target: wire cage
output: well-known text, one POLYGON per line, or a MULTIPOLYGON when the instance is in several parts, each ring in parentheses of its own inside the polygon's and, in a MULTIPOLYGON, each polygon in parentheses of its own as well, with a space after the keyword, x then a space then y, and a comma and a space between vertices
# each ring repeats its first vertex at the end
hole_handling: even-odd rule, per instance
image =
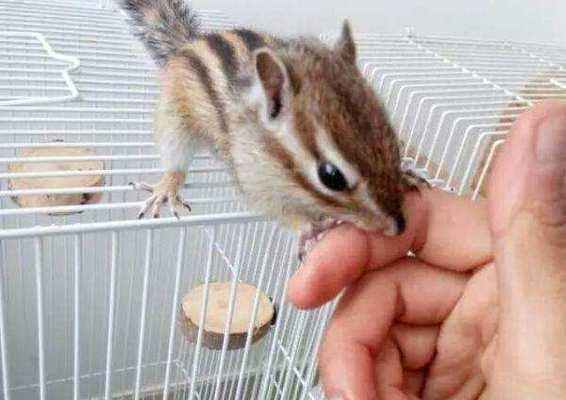
MULTIPOLYGON (((131 36, 121 14, 107 1, 92 3, 72 1, 47 2, 35 1, 4 1, 0 6, 0 197, 0 362, 3 399, 180 399, 291 398, 299 396, 315 377, 315 352, 330 306, 313 313, 297 313, 284 303, 285 284, 295 266, 295 238, 270 221, 247 210, 226 167, 208 154, 199 154, 191 168, 184 192, 194 209, 188 218, 139 221, 135 218, 144 196, 128 186, 128 181, 157 178, 162 171, 151 136, 152 111, 158 91, 154 66, 146 57, 140 44, 131 36), (181 296, 197 284, 216 281, 249 282, 271 296, 278 308, 278 320, 265 338, 238 351, 213 351, 186 341, 177 322, 181 296), (69 179, 78 176, 100 176, 104 184, 91 187, 23 188, 12 184, 20 179, 69 179), (73 194, 99 196, 98 203, 18 207, 16 200, 32 196, 60 196, 73 194), (96 162, 96 169, 51 170, 47 168, 13 170, 10 165, 47 165, 54 162, 96 162), (60 156, 60 149, 89 149, 88 153, 60 156), (23 154, 41 148, 42 154, 23 154)), ((218 11, 204 11, 200 14, 205 29, 227 29, 233 24, 218 11)))
MULTIPOLYGON (((298 265, 293 250, 297 239, 266 218, 249 211, 240 197, 227 167, 207 154, 199 154, 189 172, 183 195, 192 200, 193 214, 178 220, 170 218, 138 221, 135 217, 144 197, 127 184, 131 181, 156 178, 162 172, 151 136, 152 111, 158 90, 154 68, 110 1, 76 1, 4 0, 0 5, 0 336, 1 398, 7 400, 42 399, 316 399, 311 390, 316 381, 316 356, 323 329, 332 309, 332 303, 313 312, 298 312, 284 302, 287 280, 298 265), (278 309, 278 318, 264 338, 237 351, 214 351, 186 341, 178 326, 180 297, 195 285, 216 281, 249 282, 271 296, 278 309), (88 187, 38 188, 14 187, 13 181, 32 178, 39 180, 97 175, 103 184, 88 187), (17 200, 26 196, 75 195, 97 196, 98 201, 77 204, 18 207, 17 200), (96 168, 55 171, 47 169, 36 171, 10 169, 10 165, 41 165, 52 162, 96 162, 96 168), (89 149, 88 153, 60 156, 61 148, 89 149), (23 150, 42 149, 41 155, 25 156, 23 150)), ((492 160, 513 120, 527 107, 544 98, 566 98, 566 47, 417 35, 410 31, 399 35, 358 34, 360 67, 381 96, 402 141, 404 162, 425 175, 438 187, 475 198, 482 197, 492 160)), ((204 28, 213 30, 232 27, 231 21, 218 11, 201 11, 204 28)), ((323 40, 334 41, 335 35, 324 35, 323 40)))

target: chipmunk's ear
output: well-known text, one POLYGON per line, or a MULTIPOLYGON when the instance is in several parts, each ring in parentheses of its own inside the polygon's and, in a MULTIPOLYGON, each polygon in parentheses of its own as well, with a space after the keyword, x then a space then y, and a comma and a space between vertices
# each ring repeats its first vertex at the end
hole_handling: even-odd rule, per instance
POLYGON ((351 26, 349 21, 345 20, 343 24, 341 36, 336 44, 335 50, 338 54, 341 57, 347 62, 352 64, 356 64, 356 47, 352 32, 351 26))
POLYGON ((264 49, 258 49, 254 54, 256 73, 262 88, 262 98, 264 117, 270 122, 276 121, 279 117, 287 111, 291 92, 288 72, 285 66, 275 53, 265 47, 264 49))

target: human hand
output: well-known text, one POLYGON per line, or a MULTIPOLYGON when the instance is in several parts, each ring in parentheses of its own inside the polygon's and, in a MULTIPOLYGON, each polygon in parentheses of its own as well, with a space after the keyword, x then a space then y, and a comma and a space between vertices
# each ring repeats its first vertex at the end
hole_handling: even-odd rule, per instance
POLYGON ((520 117, 511 132, 494 168, 488 205, 463 199, 435 190, 426 190, 420 195, 409 195, 405 205, 408 224, 406 232, 398 238, 387 238, 362 232, 350 226, 342 226, 329 233, 313 251, 289 284, 288 297, 300 308, 316 307, 335 297, 342 289, 347 288, 329 324, 320 351, 321 377, 328 397, 352 400, 461 399, 565 399, 566 392, 566 104, 551 102, 537 106, 520 117), (416 253, 415 259, 404 256, 410 249, 416 253))

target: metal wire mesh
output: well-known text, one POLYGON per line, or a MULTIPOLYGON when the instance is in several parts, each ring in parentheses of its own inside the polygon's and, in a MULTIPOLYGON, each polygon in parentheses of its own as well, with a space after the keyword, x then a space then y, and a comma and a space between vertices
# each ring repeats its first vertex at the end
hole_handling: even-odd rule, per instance
POLYGON ((0 50, 3 55, 2 60, 2 67, 3 77, 0 89, 0 106, 55 103, 73 100, 78 97, 78 91, 73 81, 69 75, 70 71, 76 70, 80 64, 78 59, 54 52, 44 36, 38 33, 7 31, 0 31, 0 50), (33 53, 22 54, 18 49, 33 49, 33 53), (15 72, 28 75, 24 77, 14 76, 15 72), (60 76, 48 77, 44 75, 60 74, 60 76), (21 62, 22 56, 26 60, 21 62))
POLYGON ((437 185, 462 195, 485 196, 485 184, 491 163, 505 135, 518 115, 534 103, 546 99, 565 99, 566 93, 562 84, 566 74, 564 67, 566 48, 556 45, 544 45, 444 37, 418 36, 409 31, 406 35, 393 36, 367 35, 360 38, 361 66, 383 98, 402 142, 405 161, 429 176, 437 185))
MULTIPOLYGON (((28 1, 3 3, 0 9, 0 21, 6 33, 0 36, 0 61, 3 65, 0 113, 0 291, 0 342, 3 399, 158 398, 264 398, 299 395, 298 382, 314 378, 314 358, 304 356, 311 353, 318 336, 293 335, 302 332, 320 332, 329 307, 314 314, 298 313, 283 304, 284 285, 295 265, 294 238, 263 218, 246 211, 223 164, 202 153, 191 168, 184 194, 193 204, 193 215, 185 220, 136 221, 135 216, 141 198, 127 185, 128 181, 156 178, 161 171, 151 136, 151 118, 157 92, 154 67, 145 57, 141 46, 131 37, 122 18, 107 2, 93 3, 28 1), (237 352, 216 352, 187 343, 178 329, 177 314, 181 296, 198 283, 218 280, 251 282, 270 295, 279 307, 279 322, 262 341, 237 352), (8 182, 33 176, 44 179, 80 175, 103 175, 105 186, 56 189, 11 189, 8 182), (100 203, 19 208, 13 200, 17 196, 49 194, 102 192, 100 203), (84 171, 11 172, 7 166, 13 163, 22 164, 62 161, 103 161, 103 169, 84 171), (23 148, 90 148, 95 155, 22 157, 23 148), (80 60, 80 69, 69 72, 69 82, 62 73, 69 64, 60 60, 80 60)), ((221 13, 202 12, 205 29, 223 29, 232 25, 221 13)))
MULTIPOLYGON (((94 2, 25 0, 3 2, 0 6, 0 254, 0 360, 3 399, 127 399, 298 399, 307 397, 316 376, 316 353, 332 304, 312 313, 298 312, 284 303, 285 283, 296 266, 294 252, 295 238, 268 220, 247 211, 225 166, 207 154, 201 154, 191 168, 184 194, 193 204, 193 214, 187 218, 139 221, 134 218, 142 198, 127 183, 142 179, 153 180, 162 172, 151 136, 152 111, 158 90, 153 66, 126 28, 121 15, 105 0, 94 2), (250 282, 271 296, 278 307, 278 320, 264 339, 239 351, 212 351, 184 340, 177 322, 180 297, 194 285, 218 280, 250 282), (10 189, 9 181, 32 177, 43 179, 80 175, 103 175, 105 186, 56 189, 10 189), (100 203, 19 208, 12 199, 30 194, 102 193, 100 203), (9 163, 25 164, 61 161, 99 160, 104 164, 100 170, 16 172, 8 170, 9 163), (60 156, 22 157, 22 149, 66 147, 90 148, 95 155, 64 158, 60 156)), ((359 35, 360 66, 382 98, 403 143, 404 161, 430 177, 437 186, 475 197, 483 195, 489 167, 509 127, 520 112, 541 99, 566 97, 566 49, 559 46, 420 36, 408 32, 404 35, 359 35)), ((220 12, 202 12, 205 27, 219 30, 232 25, 220 12)))

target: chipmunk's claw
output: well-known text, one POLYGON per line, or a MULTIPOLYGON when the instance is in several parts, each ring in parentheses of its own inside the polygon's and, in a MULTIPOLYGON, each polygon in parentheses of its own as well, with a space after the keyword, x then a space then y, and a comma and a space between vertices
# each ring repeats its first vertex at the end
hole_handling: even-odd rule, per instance
POLYGON ((432 186, 428 180, 424 177, 420 175, 414 170, 406 169, 408 170, 403 171, 403 183, 407 191, 414 191, 419 189, 419 187, 423 186, 430 189, 432 186))
POLYGON ((172 216, 180 220, 180 209, 184 208, 192 212, 190 205, 182 199, 182 198, 177 192, 177 190, 167 187, 161 187, 158 185, 154 187, 142 182, 138 183, 129 183, 135 190, 143 190, 151 193, 152 194, 144 203, 137 216, 138 219, 142 219, 149 213, 152 218, 160 218, 160 210, 166 202, 169 206, 169 210, 172 216))
POLYGON ((152 216, 155 217, 156 212, 157 212, 155 208, 156 200, 158 199, 159 195, 155 194, 152 194, 144 203, 144 204, 138 214, 138 219, 143 219, 150 209, 152 209, 152 216))
POLYGON ((174 202, 169 202, 169 209, 171 214, 178 220, 180 220, 180 216, 178 212, 175 208, 174 202))
POLYGON ((306 252, 304 248, 303 249, 299 249, 297 252, 297 258, 300 264, 303 264, 306 257, 306 252))
POLYGON ((180 204, 190 212, 192 212, 192 209, 189 203, 185 201, 179 196, 177 196, 177 202, 178 200, 180 204))
POLYGON ((319 240, 316 235, 312 234, 312 229, 303 233, 300 238, 299 243, 297 255, 298 260, 302 264, 306 259, 308 255, 312 250, 318 242, 319 240))
POLYGON ((148 191, 146 192, 152 193, 154 192, 154 188, 150 185, 144 182, 129 182, 128 185, 133 187, 132 188, 135 190, 139 190, 148 191))
POLYGON ((158 193, 149 198, 151 206, 152 204, 152 211, 151 213, 153 218, 159 218, 160 216, 160 210, 162 206, 167 200, 167 194, 164 194, 158 193))
POLYGON ((177 195, 171 199, 168 199, 169 207, 171 214, 177 218, 179 221, 180 217, 180 210, 183 208, 189 212, 193 211, 192 210, 189 204, 189 203, 184 201, 181 196, 177 195))

